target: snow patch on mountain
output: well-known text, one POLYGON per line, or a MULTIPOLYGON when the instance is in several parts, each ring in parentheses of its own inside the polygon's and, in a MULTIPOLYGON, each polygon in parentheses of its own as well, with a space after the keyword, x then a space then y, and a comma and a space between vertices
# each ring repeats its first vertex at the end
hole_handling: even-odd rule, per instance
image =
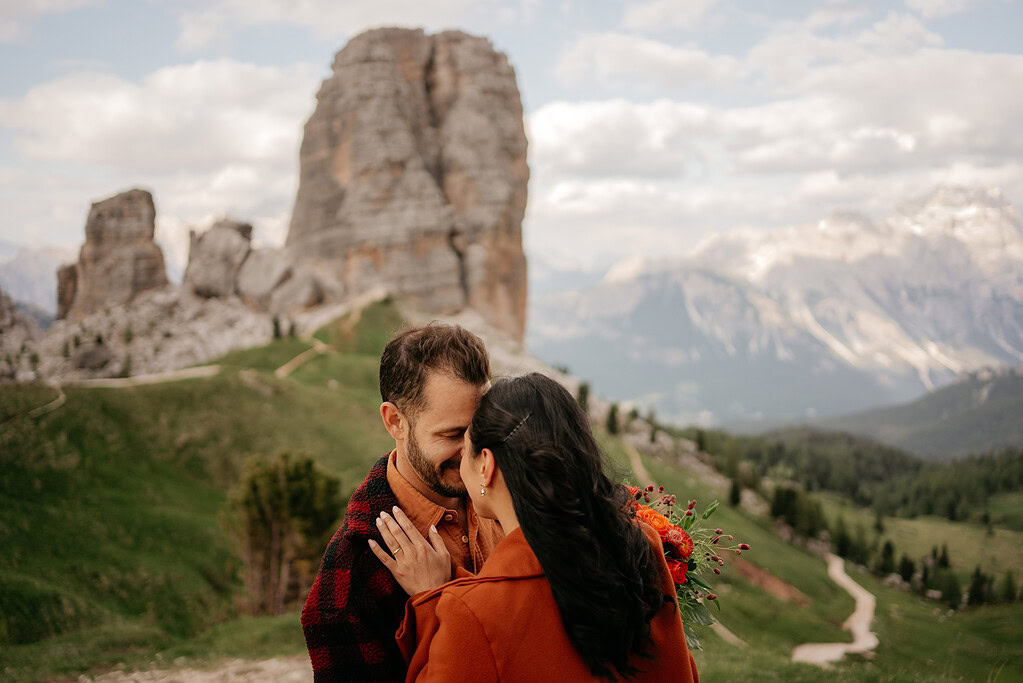
POLYGON ((850 406, 859 408, 891 400, 906 400, 952 380, 957 374, 983 366, 1023 361, 1023 225, 1020 215, 998 190, 941 186, 929 195, 901 205, 891 217, 877 222, 855 212, 837 213, 815 224, 770 231, 743 230, 706 238, 686 257, 669 262, 625 261, 593 288, 533 299, 528 337, 531 348, 547 361, 564 363, 623 401, 654 393, 670 396, 681 385, 686 397, 666 409, 685 416, 709 410, 720 420, 742 419, 754 414, 795 417, 850 406), (778 393, 748 389, 751 382, 781 383, 806 389, 788 402, 771 398, 778 393), (712 400, 708 382, 743 387, 739 396, 712 400), (860 394, 839 398, 850 388, 834 381, 840 376, 856 376, 860 394), (638 372, 628 365, 664 369, 664 374, 638 372))

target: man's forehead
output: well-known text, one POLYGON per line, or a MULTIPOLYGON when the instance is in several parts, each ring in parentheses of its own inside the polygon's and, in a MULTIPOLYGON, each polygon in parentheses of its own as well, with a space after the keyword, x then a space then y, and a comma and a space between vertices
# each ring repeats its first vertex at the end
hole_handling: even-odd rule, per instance
POLYGON ((424 403, 420 416, 432 422, 439 422, 462 428, 466 427, 482 396, 489 388, 489 382, 480 387, 463 381, 449 374, 429 373, 423 393, 424 403))

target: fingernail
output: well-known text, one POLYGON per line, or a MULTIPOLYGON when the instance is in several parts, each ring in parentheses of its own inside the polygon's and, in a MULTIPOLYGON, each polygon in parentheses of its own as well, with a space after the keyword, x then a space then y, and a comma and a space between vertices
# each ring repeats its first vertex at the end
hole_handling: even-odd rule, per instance
POLYGON ((386 518, 390 516, 384 511, 382 511, 381 514, 381 518, 386 518))
POLYGON ((393 512, 396 513, 400 511, 398 506, 394 506, 392 509, 393 512))
POLYGON ((378 526, 382 524, 383 522, 382 518, 378 517, 376 520, 376 523, 378 526))
POLYGON ((368 542, 371 547, 377 547, 377 545, 374 541, 370 539, 368 542))
POLYGON ((431 530, 433 533, 437 533, 437 529, 436 529, 435 525, 431 525, 431 530))

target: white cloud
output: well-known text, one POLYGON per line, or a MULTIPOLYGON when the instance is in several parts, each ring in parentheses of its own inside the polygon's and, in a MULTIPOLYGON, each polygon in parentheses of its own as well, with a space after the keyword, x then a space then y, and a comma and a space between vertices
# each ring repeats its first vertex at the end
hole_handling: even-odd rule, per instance
POLYGON ((822 36, 801 26, 787 29, 766 39, 750 51, 746 63, 751 72, 759 69, 768 79, 761 87, 773 94, 773 101, 757 106, 722 112, 729 147, 740 171, 766 173, 837 171, 843 175, 868 171, 881 174, 910 169, 941 168, 965 159, 996 165, 1023 154, 1023 142, 1015 132, 1016 122, 1023 113, 1023 98, 1017 90, 1004 87, 1023 78, 1023 55, 990 54, 941 48, 942 39, 908 15, 890 14, 867 29, 844 36, 822 36))
POLYGON ((544 106, 528 118, 531 162, 538 172, 600 176, 680 176, 693 162, 698 152, 693 139, 695 132, 708 129, 710 112, 705 106, 661 100, 647 104, 637 104, 621 99, 594 102, 554 102, 544 106))
POLYGON ((105 73, 76 73, 34 87, 18 100, 0 100, 0 125, 16 129, 15 149, 28 158, 101 165, 140 172, 163 172, 183 167, 206 170, 238 162, 294 165, 303 119, 310 113, 317 82, 317 69, 304 63, 283 68, 257 66, 229 60, 220 60, 165 67, 135 82, 105 73))
POLYGON ((622 21, 623 27, 629 29, 655 31, 675 28, 692 29, 699 25, 718 0, 687 0, 683 3, 676 0, 651 0, 644 2, 635 2, 626 6, 622 21))
POLYGON ((760 73, 767 77, 769 87, 773 89, 789 89, 823 66, 852 64, 862 61, 904 56, 929 47, 939 47, 942 43, 941 36, 929 30, 914 17, 890 12, 886 17, 863 30, 845 35, 822 35, 818 30, 822 27, 813 21, 813 14, 807 21, 780 26, 752 48, 746 55, 745 64, 748 73, 760 73))
POLYGON ((617 33, 599 33, 580 36, 561 54, 555 72, 562 84, 581 85, 594 80, 604 85, 640 84, 671 89, 677 89, 710 82, 719 86, 738 77, 738 60, 728 55, 715 56, 693 47, 674 47, 658 41, 617 33))
POLYGON ((967 9, 971 3, 971 0, 906 0, 906 6, 910 9, 917 11, 925 18, 936 18, 948 16, 959 13, 967 9))
MULTIPOLYGON (((500 4, 492 0, 482 3, 465 0, 434 0, 428 3, 417 0, 376 0, 369 2, 325 0, 211 0, 200 2, 194 0, 163 0, 177 16, 180 29, 178 47, 185 50, 199 50, 230 39, 231 33, 239 26, 290 24, 306 27, 321 39, 350 36, 369 28, 397 25, 439 29, 464 24, 469 17, 485 16, 487 11, 500 11, 500 4)), ((527 19, 533 15, 533 2, 525 0, 516 11, 516 19, 527 19)))
POLYGON ((28 24, 39 16, 47 14, 56 14, 99 2, 99 0, 4 0, 0 5, 0 42, 12 42, 24 38, 28 29, 28 24))
POLYGON ((88 203, 138 185, 153 192, 158 214, 157 233, 172 270, 184 268, 188 228, 205 228, 213 219, 228 215, 254 223, 254 241, 269 245, 282 243, 297 185, 298 153, 302 124, 311 111, 318 78, 315 69, 303 63, 279 69, 223 60, 165 67, 136 82, 107 74, 87 73, 72 74, 33 88, 21 98, 0 101, 0 124, 14 131, 13 147, 23 158, 44 161, 40 171, 22 170, 6 190, 18 198, 16 224, 44 242, 80 243, 88 203))

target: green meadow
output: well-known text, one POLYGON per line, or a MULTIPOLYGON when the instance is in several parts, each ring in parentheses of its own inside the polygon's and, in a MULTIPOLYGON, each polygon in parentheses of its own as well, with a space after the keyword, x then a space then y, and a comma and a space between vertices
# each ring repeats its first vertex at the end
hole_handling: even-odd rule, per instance
MULTIPOLYGON (((26 412, 55 398, 52 388, 40 385, 0 386, 0 597, 0 678, 7 680, 67 680, 120 667, 160 668, 185 660, 192 666, 227 657, 261 658, 305 652, 297 609, 278 617, 244 616, 240 559, 220 520, 226 497, 248 457, 286 452, 308 455, 341 478, 345 492, 358 486, 370 464, 391 447, 378 419, 377 368, 382 344, 402 322, 394 306, 380 303, 318 331, 317 338, 332 348, 281 380, 273 370, 312 346, 303 340, 283 339, 264 347, 231 353, 217 361, 223 370, 216 377, 125 389, 66 388, 67 404, 36 419, 26 412)), ((828 579, 823 561, 777 537, 770 522, 724 504, 710 521, 753 547, 742 559, 797 588, 809 601, 804 607, 773 596, 727 567, 716 586, 723 608, 720 621, 747 645, 735 648, 707 630, 700 634, 705 649, 695 655, 704 680, 852 681, 1023 680, 1022 606, 992 606, 953 614, 850 567, 849 574, 878 597, 874 629, 882 642, 873 657, 846 660, 830 671, 790 662, 791 649, 802 642, 850 641, 840 626, 853 609, 853 599, 828 579)), ((993 538, 981 527, 939 520, 884 520, 899 552, 928 553, 934 541, 947 542, 954 561, 1010 547, 1000 561, 1022 566, 1018 500, 998 498, 992 501, 993 538)), ((643 461, 653 477, 681 499, 727 500, 728 494, 682 468, 648 458, 643 461)), ((599 430, 600 441, 620 472, 630 475, 629 457, 618 439, 599 430)), ((825 498, 827 510, 872 525, 872 515, 839 499, 825 498)))
MULTIPOLYGON (((1023 575, 1023 532, 1009 528, 1003 528, 999 522, 993 521, 991 527, 969 522, 954 522, 941 517, 923 516, 913 518, 883 517, 884 532, 876 533, 874 512, 858 507, 838 494, 818 492, 813 495, 821 502, 829 522, 842 517, 851 530, 861 525, 869 539, 876 540, 879 546, 889 540, 894 544, 897 559, 904 553, 915 562, 931 554, 932 549, 947 545, 952 568, 964 586, 977 565, 984 573, 993 575, 999 582, 1009 569, 1018 577, 1023 575)), ((999 510, 1003 498, 1023 502, 1020 494, 1001 494, 993 508, 999 510)), ((1009 508, 1005 514, 1021 514, 1009 508)))

